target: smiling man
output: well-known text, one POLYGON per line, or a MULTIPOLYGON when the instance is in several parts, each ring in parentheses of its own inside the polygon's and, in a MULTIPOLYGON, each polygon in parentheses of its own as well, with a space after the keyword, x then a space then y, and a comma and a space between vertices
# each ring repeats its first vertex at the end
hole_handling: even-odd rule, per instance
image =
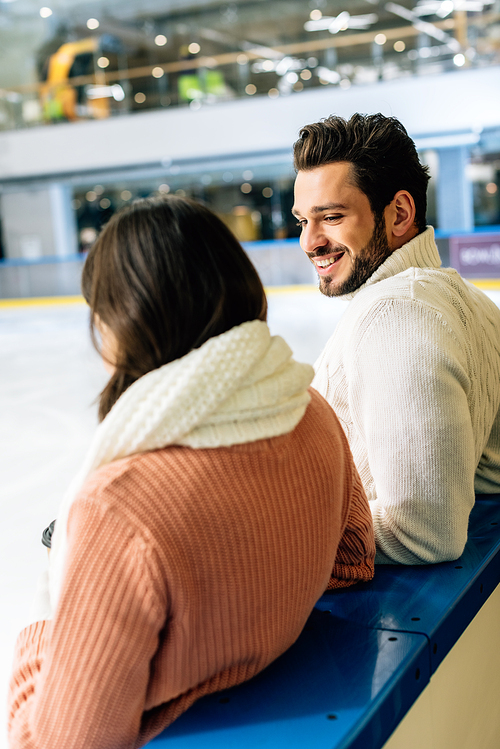
POLYGON ((426 227, 427 168, 421 165, 413 142, 399 121, 379 114, 367 116, 356 114, 347 121, 336 115, 303 128, 294 147, 296 177, 294 213, 301 228, 301 246, 317 270, 321 293, 351 301, 347 310, 316 364, 315 386, 337 412, 346 433, 371 506, 377 544, 377 563, 423 564, 455 559, 462 553, 467 537, 468 518, 476 493, 500 493, 500 311, 486 296, 450 268, 442 269, 432 227, 426 227))

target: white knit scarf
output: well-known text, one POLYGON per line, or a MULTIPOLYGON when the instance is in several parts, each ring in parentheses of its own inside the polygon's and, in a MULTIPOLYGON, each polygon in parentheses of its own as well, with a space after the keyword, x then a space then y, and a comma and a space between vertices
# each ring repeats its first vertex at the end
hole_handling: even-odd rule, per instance
POLYGON ((266 323, 257 320, 244 323, 209 340, 183 357, 146 374, 130 386, 118 400, 98 427, 82 468, 71 484, 62 502, 52 540, 49 571, 50 609, 54 611, 60 594, 67 550, 67 522, 72 503, 89 475, 100 467, 123 457, 172 445, 183 445, 195 448, 210 448, 245 443, 289 433, 302 419, 310 399, 307 389, 314 375, 311 365, 294 362, 289 346, 280 336, 271 337, 266 323))

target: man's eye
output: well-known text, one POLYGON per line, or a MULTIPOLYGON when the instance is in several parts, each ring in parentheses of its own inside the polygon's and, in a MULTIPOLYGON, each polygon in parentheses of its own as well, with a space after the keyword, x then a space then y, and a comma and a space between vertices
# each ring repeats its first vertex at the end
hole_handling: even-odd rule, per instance
POLYGON ((342 218, 343 218, 343 216, 339 214, 339 215, 326 216, 324 220, 329 221, 336 221, 342 218))
POLYGON ((305 220, 299 220, 296 222, 296 226, 302 228, 304 227, 306 223, 305 220))

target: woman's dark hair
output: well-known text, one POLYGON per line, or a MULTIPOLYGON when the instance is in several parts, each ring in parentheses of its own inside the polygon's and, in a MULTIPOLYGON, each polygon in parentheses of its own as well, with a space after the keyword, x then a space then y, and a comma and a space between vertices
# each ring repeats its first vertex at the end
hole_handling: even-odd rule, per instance
POLYGON ((91 336, 94 344, 99 351, 96 335, 100 320, 109 328, 116 341, 115 371, 99 397, 99 419, 103 419, 120 396, 132 383, 148 372, 181 357, 208 340, 246 321, 267 319, 267 303, 263 286, 255 269, 242 247, 224 223, 207 208, 191 200, 175 197, 139 199, 114 215, 104 229, 89 253, 83 269, 82 291, 91 311, 91 336))
POLYGON ((299 138, 294 145, 294 163, 296 171, 304 171, 331 163, 342 161, 351 163, 354 183, 367 197, 375 217, 380 219, 385 208, 399 190, 406 190, 413 196, 416 208, 415 222, 420 232, 426 229, 428 168, 420 163, 414 143, 401 123, 395 117, 387 117, 381 114, 365 115, 357 113, 348 120, 334 115, 302 128, 299 138))

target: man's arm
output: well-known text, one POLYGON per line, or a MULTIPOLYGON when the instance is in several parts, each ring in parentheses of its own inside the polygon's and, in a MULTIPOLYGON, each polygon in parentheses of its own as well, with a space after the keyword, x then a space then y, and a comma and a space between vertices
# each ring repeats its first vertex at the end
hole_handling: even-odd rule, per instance
POLYGON ((351 354, 345 366, 349 385, 349 405, 357 435, 366 448, 368 462, 375 486, 375 498, 370 501, 377 546, 377 562, 420 564, 456 559, 462 553, 467 537, 468 517, 474 501, 475 445, 467 397, 470 386, 466 366, 466 354, 438 312, 410 299, 386 301, 350 348, 351 354))

